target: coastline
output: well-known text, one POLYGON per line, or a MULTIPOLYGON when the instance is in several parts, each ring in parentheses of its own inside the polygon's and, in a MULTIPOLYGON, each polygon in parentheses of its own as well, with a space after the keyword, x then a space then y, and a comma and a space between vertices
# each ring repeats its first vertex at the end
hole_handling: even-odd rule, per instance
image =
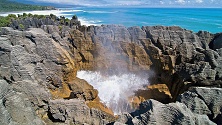
POLYGON ((72 12, 70 11, 64 11, 60 10, 56 9, 58 10, 45 10, 31 11, 24 11, 10 12, 4 12, 0 13, 0 16, 7 16, 9 14, 17 14, 15 15, 20 14, 26 13, 29 14, 27 13, 42 15, 46 15, 53 14, 57 16, 61 16, 66 15, 61 13, 64 12, 72 12))
MULTIPOLYGON (((78 10, 70 9, 71 10, 65 9, 57 9, 55 10, 47 10, 31 11, 25 11, 9 12, 2 12, 1 11, 0 16, 7 16, 9 14, 15 14, 15 15, 19 14, 28 13, 26 14, 30 13, 34 15, 34 14, 43 15, 48 15, 53 14, 57 16, 57 17, 62 16, 63 16, 70 19, 72 18, 73 14, 63 14, 69 12, 75 12, 80 11, 82 10, 78 10)), ((89 26, 92 25, 97 25, 99 24, 95 24, 95 21, 91 21, 80 17, 78 17, 78 19, 81 23, 81 25, 89 26)))
POLYGON ((144 8, 140 9, 136 8, 130 8, 127 10, 120 8, 116 10, 103 8, 92 8, 84 7, 82 8, 58 8, 55 10, 32 11, 10 12, 0 13, 0 16, 5 16, 10 13, 15 14, 29 13, 43 15, 48 15, 52 13, 58 17, 63 16, 66 18, 71 19, 73 15, 77 15, 78 19, 81 23, 81 25, 89 26, 92 25, 96 26, 105 25, 115 24, 122 25, 127 27, 140 26, 138 27, 147 26, 178 26, 188 30, 190 30, 196 33, 200 31, 207 31, 211 33, 217 33, 222 32, 222 26, 220 22, 222 18, 216 15, 220 14, 220 11, 216 10, 213 10, 214 14, 211 14, 212 10, 204 9, 199 10, 194 8, 188 9, 182 8, 178 8, 175 10, 175 8, 166 8, 162 9, 156 8, 144 8), (177 10, 177 13, 173 13, 177 10), (205 12, 202 15, 201 12, 205 12))

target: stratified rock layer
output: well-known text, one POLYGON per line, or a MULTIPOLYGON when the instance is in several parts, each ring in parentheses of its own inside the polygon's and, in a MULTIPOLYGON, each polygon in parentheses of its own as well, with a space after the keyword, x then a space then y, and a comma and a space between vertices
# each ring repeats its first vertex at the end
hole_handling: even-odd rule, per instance
POLYGON ((109 124, 107 123, 109 122, 104 119, 109 119, 110 116, 105 115, 104 113, 99 110, 95 109, 89 109, 83 100, 75 99, 65 100, 59 99, 61 100, 52 100, 49 102, 49 106, 50 116, 54 121, 64 122, 67 124, 73 123, 74 122, 76 124, 93 124, 98 125, 109 124), (103 119, 105 120, 100 120, 103 119))
POLYGON ((57 24, 46 20, 41 24, 36 25, 32 20, 29 24, 24 22, 31 19, 25 19, 11 23, 13 28, 5 27, 0 29, 0 116, 0 124, 34 124, 38 125, 45 124, 107 124, 112 122, 116 124, 221 124, 221 104, 222 64, 222 51, 220 46, 221 34, 212 34, 208 32, 201 31, 197 33, 174 26, 172 27, 157 26, 145 27, 133 27, 127 28, 123 26, 115 25, 89 26, 89 27, 75 25, 75 18, 72 25, 63 25, 57 26, 57 24), (118 120, 114 122, 115 118, 110 110, 99 101, 98 92, 84 80, 75 77, 78 70, 95 70, 103 72, 104 76, 128 72, 132 72, 139 75, 152 74, 149 78, 151 85, 144 91, 140 89, 137 93, 135 108, 141 100, 154 98, 160 101, 151 100, 147 100, 140 105, 138 110, 132 113, 120 115, 118 120), (17 23, 25 23, 26 30, 22 31, 16 30, 17 23), (179 102, 165 104, 176 100, 179 102), (43 25, 47 22, 54 25, 43 25), (161 93, 150 95, 153 92, 161 93), (32 27, 42 27, 40 28, 30 28, 32 27))
POLYGON ((167 125, 174 124, 178 124, 203 125, 201 124, 208 125, 221 124, 221 112, 222 106, 221 100, 222 100, 221 96, 222 90, 221 88, 213 88, 199 87, 196 87, 192 88, 188 91, 182 94, 178 97, 178 101, 175 103, 163 104, 157 101, 151 99, 144 102, 140 104, 139 109, 134 112, 130 113, 127 113, 119 116, 119 118, 114 124, 118 125, 119 124, 139 124, 137 125, 144 124, 148 125, 150 124, 167 125), (213 119, 214 122, 213 122, 209 119, 213 119))
POLYGON ((220 87, 222 82, 221 81, 222 76, 221 75, 221 49, 212 50, 208 45, 214 43, 218 35, 214 35, 207 32, 200 32, 196 34, 191 31, 180 28, 175 26, 173 27, 155 26, 138 28, 140 27, 134 27, 126 28, 122 26, 114 25, 105 25, 98 27, 90 27, 80 28, 86 38, 90 36, 95 47, 93 52, 94 62, 94 68, 103 70, 106 69, 112 73, 113 72, 117 73, 127 71, 141 72, 142 71, 154 71, 155 75, 150 78, 151 84, 166 84, 168 87, 172 96, 172 100, 175 100, 178 95, 186 90, 191 86, 215 86, 220 87))
POLYGON ((196 88, 190 88, 190 90, 184 93, 178 97, 178 101, 179 101, 185 104, 192 112, 203 115, 208 115, 213 121, 219 125, 222 124, 222 117, 221 113, 222 109, 222 89, 220 88, 211 88, 200 87, 196 88))
POLYGON ((155 124, 160 125, 164 124, 165 125, 181 124, 183 125, 188 124, 193 125, 197 124, 202 125, 200 124, 210 125, 214 125, 216 124, 209 120, 208 116, 204 115, 194 114, 182 103, 175 103, 163 104, 157 101, 150 99, 152 100, 148 100, 140 104, 139 110, 129 114, 124 114, 121 116, 119 116, 119 119, 114 124, 114 125, 123 124, 129 124, 142 125, 140 124, 147 125, 151 125, 155 124))
MULTIPOLYGON (((83 99, 81 100, 76 100, 75 103, 79 104, 86 101, 90 101, 97 102, 97 104, 104 107, 102 111, 88 108, 86 105, 79 105, 79 109, 86 107, 88 114, 88 116, 81 115, 81 119, 88 119, 86 123, 91 124, 96 120, 98 124, 103 121, 107 121, 114 119, 111 111, 100 103, 98 97, 98 92, 90 85, 86 81, 76 78, 76 72, 81 65, 76 62, 78 62, 73 54, 69 49, 69 41, 65 41, 55 32, 50 34, 39 28, 31 28, 26 31, 13 30, 12 28, 1 28, 0 46, 1 44, 0 55, 0 73, 2 81, 1 82, 1 115, 1 124, 43 124, 47 123, 48 124, 52 122, 67 123, 67 120, 59 119, 50 114, 57 109, 52 109, 53 100, 63 98, 63 100, 56 103, 56 105, 63 105, 70 104, 68 99, 76 98, 83 99), (94 120, 89 120, 92 116, 94 120), (40 119, 44 119, 44 122, 40 119)), ((77 110, 74 115, 64 116, 70 119, 75 119, 75 116, 81 114, 82 110, 77 110)), ((81 120, 68 121, 68 123, 77 124, 84 123, 86 122, 81 120)))

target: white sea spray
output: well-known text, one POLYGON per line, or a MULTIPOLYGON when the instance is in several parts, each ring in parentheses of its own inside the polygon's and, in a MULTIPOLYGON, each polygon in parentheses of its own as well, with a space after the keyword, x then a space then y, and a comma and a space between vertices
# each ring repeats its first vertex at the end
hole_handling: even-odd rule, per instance
POLYGON ((77 73, 77 77, 78 77, 85 80, 90 84, 96 89, 98 90, 100 99, 101 99, 102 103, 106 104, 107 106, 113 110, 114 114, 118 114, 131 111, 131 109, 129 105, 129 97, 133 96, 135 91, 141 89, 143 89, 143 86, 148 84, 148 80, 144 78, 142 78, 136 75, 131 73, 118 75, 119 76, 115 75, 108 76, 96 71, 78 71, 77 73))

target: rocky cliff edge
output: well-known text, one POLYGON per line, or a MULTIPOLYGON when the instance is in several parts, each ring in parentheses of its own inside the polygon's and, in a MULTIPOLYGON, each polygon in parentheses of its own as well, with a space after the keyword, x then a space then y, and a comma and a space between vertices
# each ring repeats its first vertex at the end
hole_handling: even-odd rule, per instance
POLYGON ((119 25, 85 26, 72 27, 68 26, 59 26, 55 25, 41 25, 37 28, 33 27, 23 31, 4 26, 0 30, 0 97, 1 101, 0 106, 0 112, 1 124, 31 124, 94 124, 163 124, 222 124, 221 117, 222 106, 221 99, 221 92, 222 77, 221 68, 222 64, 221 34, 212 34, 208 32, 201 31, 197 33, 175 26, 169 27, 161 26, 133 27, 127 28, 119 25), (135 112, 123 114, 116 118, 110 109, 99 102, 98 91, 85 81, 76 77, 77 70, 95 70, 108 73, 106 75, 116 74, 124 72, 132 72, 137 74, 153 72, 148 81, 153 85, 147 86, 147 90, 136 91, 136 96, 144 98, 143 101, 135 112))

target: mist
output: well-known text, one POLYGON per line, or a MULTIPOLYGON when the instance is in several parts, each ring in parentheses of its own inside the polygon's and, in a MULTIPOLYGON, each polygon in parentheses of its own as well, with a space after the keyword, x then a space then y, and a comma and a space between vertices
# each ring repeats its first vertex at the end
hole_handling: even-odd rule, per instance
POLYGON ((90 84, 96 89, 97 89, 99 93, 99 97, 102 103, 103 103, 111 109, 114 113, 115 114, 120 114, 124 112, 130 112, 134 110, 134 109, 130 104, 130 99, 134 94, 134 92, 140 89, 144 89, 144 85, 148 85, 148 79, 144 78, 132 73, 127 73, 119 75, 105 75, 98 71, 78 71, 77 73, 77 77, 85 80, 90 84))

